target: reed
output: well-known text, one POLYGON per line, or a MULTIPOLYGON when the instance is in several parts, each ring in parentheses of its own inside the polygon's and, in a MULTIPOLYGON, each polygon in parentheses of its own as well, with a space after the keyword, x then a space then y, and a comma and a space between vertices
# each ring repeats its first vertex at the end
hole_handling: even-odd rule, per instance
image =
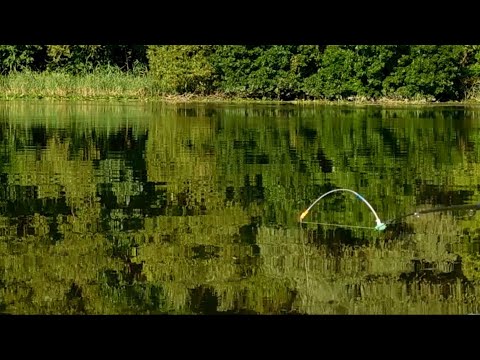
POLYGON ((141 100, 152 98, 158 95, 153 79, 145 73, 138 72, 125 73, 114 67, 105 67, 97 69, 90 73, 76 75, 63 72, 36 72, 30 71, 16 72, 0 77, 0 99, 8 100, 21 98, 32 99, 44 98, 49 99, 79 99, 86 100, 90 99, 141 100))

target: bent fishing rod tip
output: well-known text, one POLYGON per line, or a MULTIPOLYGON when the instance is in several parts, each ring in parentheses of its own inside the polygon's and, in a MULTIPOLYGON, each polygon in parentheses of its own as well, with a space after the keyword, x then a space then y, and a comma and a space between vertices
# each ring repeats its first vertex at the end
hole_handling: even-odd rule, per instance
POLYGON ((327 192, 322 195, 313 202, 300 216, 299 222, 300 221, 301 223, 306 216, 311 208, 320 200, 327 195, 338 191, 344 191, 349 192, 354 194, 367 205, 374 215, 376 219, 376 224, 375 229, 379 231, 382 231, 386 229, 387 225, 381 221, 378 215, 371 205, 363 196, 352 190, 343 188, 339 188, 341 189, 334 189, 327 192))

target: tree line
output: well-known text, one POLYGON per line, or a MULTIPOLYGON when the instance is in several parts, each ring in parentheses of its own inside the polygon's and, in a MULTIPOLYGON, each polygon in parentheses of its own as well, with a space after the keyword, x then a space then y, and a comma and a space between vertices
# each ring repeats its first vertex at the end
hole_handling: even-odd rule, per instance
POLYGON ((214 94, 255 99, 293 100, 298 99, 323 99, 327 100, 358 99, 374 100, 384 98, 399 100, 408 99, 435 101, 454 101, 480 98, 480 46, 476 45, 260 45, 39 45, 0 45, 0 74, 5 75, 20 71, 51 72, 64 72, 75 75, 81 75, 106 67, 116 67, 124 72, 152 77, 158 94, 191 94, 210 95, 214 94))

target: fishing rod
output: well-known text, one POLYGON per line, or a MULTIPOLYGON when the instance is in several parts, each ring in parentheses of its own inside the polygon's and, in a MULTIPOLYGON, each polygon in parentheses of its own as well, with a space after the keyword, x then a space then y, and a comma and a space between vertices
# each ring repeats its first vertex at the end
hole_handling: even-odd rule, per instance
POLYGON ((450 206, 438 207, 418 211, 407 214, 394 219, 388 220, 385 223, 388 225, 392 224, 400 220, 410 216, 419 216, 423 214, 438 212, 456 210, 479 210, 480 208, 480 203, 475 204, 455 205, 450 206))
POLYGON ((386 229, 386 224, 381 221, 377 213, 366 199, 355 191, 348 189, 342 188, 340 189, 335 189, 327 192, 322 195, 311 204, 300 216, 300 222, 303 222, 303 220, 307 215, 311 208, 323 198, 328 195, 335 192, 344 191, 352 193, 358 198, 364 202, 367 205, 374 215, 376 219, 376 223, 375 230, 382 231, 386 229))
MULTIPOLYGON (((387 225, 390 225, 400 220, 410 216, 418 216, 422 214, 445 211, 454 210, 464 210, 471 209, 476 210, 480 209, 480 203, 475 204, 459 205, 455 205, 444 207, 438 207, 430 209, 422 210, 414 212, 389 220, 382 222, 380 218, 374 209, 368 201, 362 196, 356 192, 349 189, 342 188, 328 191, 315 200, 300 216, 300 223, 313 223, 311 222, 303 221, 304 219, 315 204, 317 204, 321 199, 330 194, 336 192, 343 191, 353 193, 356 197, 364 202, 368 207, 371 211, 375 217, 376 225, 374 229, 378 231, 382 231, 386 229, 387 225)), ((360 227, 358 226, 352 226, 337 224, 323 224, 326 225, 331 225, 353 227, 360 227)), ((321 224, 320 222, 315 224, 321 224)), ((361 227, 363 228, 369 228, 365 227, 361 227)))

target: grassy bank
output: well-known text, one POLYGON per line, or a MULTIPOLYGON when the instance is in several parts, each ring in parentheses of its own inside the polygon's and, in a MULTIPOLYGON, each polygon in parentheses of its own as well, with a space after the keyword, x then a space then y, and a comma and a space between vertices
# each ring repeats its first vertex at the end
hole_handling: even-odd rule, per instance
POLYGON ((384 98, 373 100, 360 97, 352 97, 348 99, 339 101, 315 100, 302 100, 284 101, 268 99, 253 99, 228 96, 221 94, 217 94, 205 96, 193 94, 176 95, 170 94, 162 94, 153 78, 146 73, 140 74, 124 73, 117 69, 104 69, 81 75, 77 75, 61 72, 14 72, 6 76, 0 76, 0 100, 33 99, 70 100, 125 100, 148 101, 162 101, 178 103, 191 102, 215 102, 276 104, 281 103, 306 104, 379 104, 394 105, 417 104, 421 105, 436 104, 480 104, 480 95, 476 96, 470 95, 467 100, 460 102, 439 103, 424 99, 400 99, 384 98))
POLYGON ((97 71, 81 75, 75 75, 59 72, 29 72, 31 71, 11 73, 7 76, 0 77, 0 98, 6 100, 23 98, 30 99, 80 99, 85 100, 92 99, 139 100, 157 97, 159 94, 155 92, 155 84, 149 76, 145 75, 136 75, 125 73, 114 69, 107 71, 97 71))

